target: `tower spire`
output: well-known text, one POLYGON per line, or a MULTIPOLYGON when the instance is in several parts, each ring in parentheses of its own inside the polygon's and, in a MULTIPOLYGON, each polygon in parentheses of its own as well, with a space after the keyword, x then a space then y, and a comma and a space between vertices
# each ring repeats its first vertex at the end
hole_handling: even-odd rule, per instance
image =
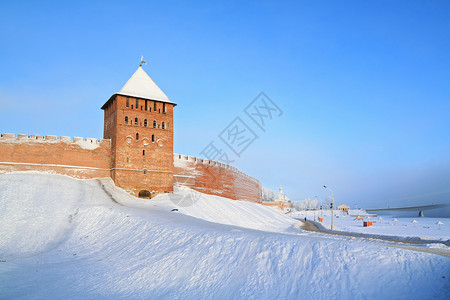
POLYGON ((140 67, 142 67, 142 65, 146 65, 147 64, 145 60, 144 59, 143 54, 141 57, 140 67))

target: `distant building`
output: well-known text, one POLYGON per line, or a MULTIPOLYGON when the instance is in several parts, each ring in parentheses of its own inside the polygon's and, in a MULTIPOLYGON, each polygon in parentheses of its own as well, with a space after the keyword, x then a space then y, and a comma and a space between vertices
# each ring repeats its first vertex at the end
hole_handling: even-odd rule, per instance
POLYGON ((338 210, 344 211, 349 212, 347 211, 351 208, 350 207, 344 204, 342 204, 338 206, 337 209, 338 210))
POLYGON ((276 206, 283 210, 285 210, 289 211, 294 208, 294 206, 290 199, 284 194, 283 189, 284 188, 280 187, 277 199, 276 199, 272 201, 263 201, 262 203, 263 205, 272 206, 276 206))

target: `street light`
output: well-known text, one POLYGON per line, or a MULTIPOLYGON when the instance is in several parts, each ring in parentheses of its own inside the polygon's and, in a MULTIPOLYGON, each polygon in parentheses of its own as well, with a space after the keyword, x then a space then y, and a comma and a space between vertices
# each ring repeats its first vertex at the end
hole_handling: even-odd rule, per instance
POLYGON ((321 216, 323 222, 323 198, 321 198, 321 216))
MULTIPOLYGON (((316 216, 317 204, 314 206, 316 206, 314 210, 314 221, 316 221, 316 216)), ((317 196, 315 196, 316 203, 318 203, 317 198, 317 196)))
POLYGON ((334 215, 333 217, 334 211, 333 213, 334 205, 334 201, 333 192, 330 188, 325 185, 323 187, 330 190, 332 194, 331 203, 331 213, 332 211, 331 218, 331 230, 333 230, 333 223, 334 215))

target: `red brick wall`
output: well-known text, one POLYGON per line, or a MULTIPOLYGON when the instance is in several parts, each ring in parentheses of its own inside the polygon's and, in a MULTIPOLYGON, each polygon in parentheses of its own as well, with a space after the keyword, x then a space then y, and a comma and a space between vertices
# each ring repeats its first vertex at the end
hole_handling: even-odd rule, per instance
POLYGON ((236 200, 244 200, 252 202, 260 203, 262 198, 261 189, 261 185, 259 181, 241 172, 234 167, 213 161, 203 160, 195 157, 173 154, 174 164, 174 180, 176 185, 183 185, 207 194, 216 195, 236 200))
MULTIPOLYGON (((123 168, 114 172, 114 161, 112 159, 111 140, 103 140, 99 142, 94 139, 73 138, 73 142, 69 137, 26 135, 2 134, 0 138, 0 172, 21 171, 27 171, 32 170, 66 175, 77 178, 89 178, 112 177, 114 173, 116 184, 126 190, 137 196, 140 190, 146 190, 153 192, 152 196, 166 191, 170 193, 173 189, 173 183, 187 186, 204 193, 221 196, 237 200, 244 200, 261 203, 261 186, 259 181, 243 173, 231 166, 207 160, 170 153, 170 163, 167 162, 167 151, 172 151, 172 147, 159 151, 160 147, 156 143, 132 145, 137 142, 134 138, 131 146, 126 142, 117 140, 119 156, 130 158, 130 163, 120 161, 115 165, 123 168), (142 157, 133 152, 141 151, 143 147, 149 154, 142 157)), ((172 134, 156 129, 152 132, 161 132, 161 136, 172 134)), ((131 128, 145 135, 145 130, 143 131, 139 128, 131 128)))
POLYGON ((159 102, 120 95, 113 95, 103 107, 105 116, 104 137, 112 139, 112 157, 113 179, 117 185, 137 196, 140 190, 146 190, 152 192, 152 196, 160 193, 173 191, 173 104, 159 102), (127 125, 126 118, 129 120, 127 125), (137 125, 135 122, 137 117, 137 125))
POLYGON ((18 134, 17 138, 14 134, 2 134, 0 137, 0 171, 15 171, 28 170, 45 171, 80 178, 87 178, 110 177, 110 164, 111 146, 109 140, 102 140, 98 143, 96 139, 73 138, 73 142, 69 137, 43 136, 18 134))

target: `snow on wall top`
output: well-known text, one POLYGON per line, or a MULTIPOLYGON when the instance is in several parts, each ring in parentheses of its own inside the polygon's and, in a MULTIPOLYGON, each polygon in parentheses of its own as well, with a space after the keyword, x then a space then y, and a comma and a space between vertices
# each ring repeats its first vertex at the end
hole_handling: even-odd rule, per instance
POLYGON ((240 170, 233 166, 218 162, 212 160, 202 159, 197 157, 182 155, 174 153, 173 155, 174 161, 174 166, 186 169, 190 169, 189 166, 189 162, 199 164, 209 165, 213 167, 216 167, 233 171, 233 172, 254 182, 260 184, 259 180, 256 179, 240 171, 240 170))
POLYGON ((164 93, 140 66, 135 73, 131 77, 117 94, 134 97, 155 100, 168 103, 174 104, 164 93))
POLYGON ((73 137, 73 142, 71 137, 65 136, 60 137, 53 135, 45 135, 47 136, 39 135, 17 134, 5 133, 0 135, 0 142, 19 143, 54 143, 61 142, 72 143, 76 144, 82 148, 88 150, 93 150, 99 147, 103 143, 110 143, 110 140, 98 140, 94 138, 73 137))

